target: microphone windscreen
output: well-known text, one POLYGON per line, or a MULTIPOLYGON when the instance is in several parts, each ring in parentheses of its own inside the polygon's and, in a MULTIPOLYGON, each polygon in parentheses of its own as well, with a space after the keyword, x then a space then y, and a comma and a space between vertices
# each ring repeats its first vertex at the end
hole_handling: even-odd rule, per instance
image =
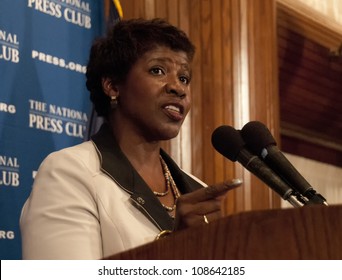
POLYGON ((258 155, 260 155, 262 150, 266 147, 270 145, 274 145, 276 146, 277 144, 274 138, 267 127, 262 123, 258 121, 251 121, 244 125, 244 126, 241 130, 241 135, 248 148, 253 152, 258 155))
POLYGON ((212 134, 211 140, 212 144, 217 151, 232 161, 236 161, 241 150, 244 148, 245 144, 239 132, 234 128, 230 126, 224 125, 217 128, 216 128, 212 134))

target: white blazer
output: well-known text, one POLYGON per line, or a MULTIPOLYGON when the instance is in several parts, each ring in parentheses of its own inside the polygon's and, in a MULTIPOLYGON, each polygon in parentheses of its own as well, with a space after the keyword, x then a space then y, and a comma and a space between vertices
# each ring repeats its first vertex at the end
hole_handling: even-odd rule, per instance
MULTIPOLYGON (((107 125, 103 125, 99 132, 89 141, 51 154, 42 162, 35 179, 32 191, 22 210, 20 221, 23 259, 100 259, 153 241, 160 231, 166 229, 172 229, 173 221, 153 193, 126 158, 112 136, 107 125)), ((189 192, 206 185, 196 178, 181 171, 165 152, 161 150, 161 154, 168 165, 177 186, 182 193, 189 192)))

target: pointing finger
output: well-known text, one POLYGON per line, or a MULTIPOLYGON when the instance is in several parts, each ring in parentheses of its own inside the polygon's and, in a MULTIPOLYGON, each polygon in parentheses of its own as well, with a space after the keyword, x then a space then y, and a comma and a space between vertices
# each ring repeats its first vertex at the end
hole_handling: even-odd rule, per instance
POLYGON ((193 192, 182 196, 183 200, 194 203, 202 201, 210 200, 223 195, 228 191, 233 189, 241 185, 242 181, 239 179, 233 179, 235 180, 227 181, 211 185, 207 187, 193 192))

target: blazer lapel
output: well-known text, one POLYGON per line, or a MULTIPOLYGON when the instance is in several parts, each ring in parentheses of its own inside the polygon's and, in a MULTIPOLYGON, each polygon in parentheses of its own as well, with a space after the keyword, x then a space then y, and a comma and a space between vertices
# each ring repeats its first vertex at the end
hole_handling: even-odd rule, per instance
MULTIPOLYGON (((91 139, 97 149, 100 159, 102 171, 112 178, 117 184, 120 187, 130 194, 135 206, 141 211, 161 230, 173 230, 173 220, 165 210, 157 197, 153 193, 153 192, 134 168, 121 150, 115 139, 112 135, 109 127, 107 124, 103 124, 98 133, 92 136, 91 139)), ((181 193, 188 193, 203 186, 184 173, 170 157, 161 149, 161 154, 164 160, 167 164, 178 188, 181 193)))

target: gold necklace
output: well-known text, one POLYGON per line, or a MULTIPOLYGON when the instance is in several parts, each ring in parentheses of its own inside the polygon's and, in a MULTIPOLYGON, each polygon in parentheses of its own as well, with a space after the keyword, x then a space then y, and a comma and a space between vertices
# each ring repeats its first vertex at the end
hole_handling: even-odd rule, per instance
POLYGON ((166 169, 167 168, 167 166, 165 162, 163 160, 161 156, 160 157, 160 158, 162 166, 164 176, 166 184, 166 190, 165 192, 161 192, 153 191, 154 194, 159 197, 163 197, 167 195, 169 193, 171 182, 170 184, 170 180, 166 169), (166 165, 166 168, 165 167, 166 165))
MULTIPOLYGON (((163 172, 165 177, 167 188, 166 192, 168 193, 171 186, 171 189, 175 199, 174 198, 174 203, 172 206, 168 206, 163 204, 161 205, 169 212, 171 212, 175 210, 176 208, 176 204, 178 197, 179 199, 180 194, 176 185, 169 170, 167 165, 161 156, 160 155, 161 165, 162 163, 163 172)), ((174 218, 174 216, 170 214, 171 217, 174 218)), ((161 196, 159 195, 155 194, 158 196, 161 196)))

